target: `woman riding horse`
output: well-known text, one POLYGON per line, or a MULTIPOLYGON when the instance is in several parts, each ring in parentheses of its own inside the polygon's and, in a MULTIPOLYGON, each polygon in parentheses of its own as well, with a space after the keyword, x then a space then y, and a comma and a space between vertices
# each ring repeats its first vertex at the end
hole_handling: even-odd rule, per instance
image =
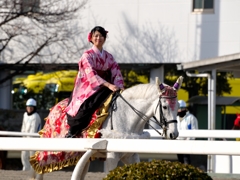
POLYGON ((107 34, 108 32, 103 27, 97 26, 91 30, 88 36, 88 41, 92 43, 93 47, 85 52, 82 56, 79 61, 79 71, 75 81, 74 89, 72 93, 70 98, 69 103, 65 110, 67 114, 67 122, 70 127, 66 137, 75 137, 84 129, 88 126, 90 121, 93 114, 99 107, 107 98, 111 93, 123 88, 123 78, 119 67, 117 63, 114 59, 112 55, 103 49, 103 44, 105 43, 107 34))

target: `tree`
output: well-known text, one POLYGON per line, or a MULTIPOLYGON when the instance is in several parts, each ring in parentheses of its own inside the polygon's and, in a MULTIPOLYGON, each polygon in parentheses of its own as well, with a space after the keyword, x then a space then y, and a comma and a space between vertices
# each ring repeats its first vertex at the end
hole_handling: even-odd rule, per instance
MULTIPOLYGON (((22 73, 27 70, 26 67, 30 62, 39 64, 48 63, 61 62, 65 62, 71 58, 78 58, 80 49, 85 48, 84 44, 79 42, 82 39, 78 36, 81 33, 79 25, 79 10, 85 6, 86 2, 85 0, 80 1, 72 0, 0 0, 0 64, 1 62, 0 70, 6 69, 13 64, 25 64, 22 68, 12 73, 8 76, 0 80, 0 84, 17 75, 22 73)), ((48 68, 47 66, 42 68, 48 68)))
MULTIPOLYGON (((182 84, 181 88, 185 90, 189 93, 189 98, 190 98, 197 95, 208 95, 208 80, 207 78, 193 77, 188 77, 184 71, 178 71, 171 65, 167 66, 165 66, 165 78, 164 82, 167 84, 172 84, 176 81, 179 76, 183 76, 184 78, 183 84, 182 84)), ((223 95, 225 93, 230 94, 232 89, 229 83, 228 82, 228 78, 232 78, 233 77, 231 73, 227 72, 218 72, 217 74, 216 91, 216 95, 219 96, 223 95)), ((191 72, 194 73, 198 73, 196 72, 191 72)))
POLYGON ((124 87, 127 88, 128 88, 135 85, 143 83, 148 83, 149 81, 149 74, 150 74, 149 70, 138 70, 134 69, 136 70, 127 69, 123 69, 121 70, 124 80, 124 87))

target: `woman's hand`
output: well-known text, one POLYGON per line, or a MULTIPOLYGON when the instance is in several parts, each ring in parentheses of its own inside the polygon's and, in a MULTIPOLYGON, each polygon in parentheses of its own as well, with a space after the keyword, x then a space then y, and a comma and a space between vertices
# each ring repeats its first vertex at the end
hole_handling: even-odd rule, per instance
POLYGON ((103 84, 104 86, 108 87, 111 91, 115 92, 119 90, 120 88, 113 84, 107 82, 103 84))
POLYGON ((109 84, 108 88, 114 92, 118 91, 119 89, 120 88, 115 85, 109 83, 109 84))

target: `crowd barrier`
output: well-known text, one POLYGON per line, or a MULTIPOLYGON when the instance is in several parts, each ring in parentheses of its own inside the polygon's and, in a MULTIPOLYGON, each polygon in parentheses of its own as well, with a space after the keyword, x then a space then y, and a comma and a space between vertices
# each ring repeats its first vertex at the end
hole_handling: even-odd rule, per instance
MULTIPOLYGON (((224 139, 233 138, 240 138, 240 134, 239 131, 229 130, 180 130, 179 133, 179 137, 185 137, 204 138, 220 138, 224 139)), ((5 136, 26 136, 39 137, 39 134, 37 133, 24 133, 12 131, 0 131, 0 135, 5 136)), ((155 130, 151 129, 144 129, 144 131, 149 132, 151 136, 151 138, 157 139, 158 138, 162 138, 155 130)), ((161 129, 157 129, 160 131, 161 133, 161 129)))
MULTIPOLYGON (((27 150, 40 151, 44 150, 55 151, 79 151, 86 152, 75 167, 72 177, 72 179, 76 179, 79 174, 84 170, 82 169, 90 157, 98 152, 102 153, 113 152, 139 153, 158 154, 191 154, 212 155, 216 155, 215 160, 220 167, 227 166, 231 168, 219 168, 231 171, 226 173, 231 173, 232 169, 231 165, 233 157, 240 158, 240 143, 236 141, 214 141, 214 139, 210 141, 202 140, 189 141, 179 140, 162 140, 159 142, 157 138, 161 137, 154 130, 146 129, 143 131, 148 131, 151 135, 151 139, 98 139, 64 138, 31 138, 9 137, 0 137, 0 150, 17 151, 27 150), (230 157, 224 159, 223 157, 230 157), (226 164, 227 161, 230 164, 226 164)), ((228 130, 190 130, 186 131, 180 131, 178 136, 182 137, 211 138, 221 138, 225 139, 230 138, 239 138, 240 134, 238 131, 228 130)), ((0 135, 11 136, 39 136, 35 133, 24 133, 0 131, 0 135)), ((219 170, 215 165, 215 172, 219 170)), ((239 171, 234 173, 240 173, 239 171)), ((237 164, 238 168, 239 164, 237 164)))

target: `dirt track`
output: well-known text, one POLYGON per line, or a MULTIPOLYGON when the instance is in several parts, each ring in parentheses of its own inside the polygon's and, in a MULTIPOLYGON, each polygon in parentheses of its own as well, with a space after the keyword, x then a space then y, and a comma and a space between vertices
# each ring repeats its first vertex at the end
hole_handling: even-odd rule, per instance
MULTIPOLYGON (((0 179, 3 180, 27 180, 29 179, 29 175, 28 172, 19 170, 0 170, 0 179)), ((71 178, 72 172, 66 171, 57 171, 55 172, 49 173, 44 175, 44 179, 47 180, 70 180, 71 178)), ((213 174, 211 175, 213 179, 214 180, 240 180, 240 173, 239 175, 219 174, 213 174)), ((106 175, 105 173, 99 172, 92 172, 88 173, 85 179, 86 180, 102 180, 106 175)))
MULTIPOLYGON (((0 179, 3 180, 27 180, 29 179, 29 175, 28 172, 24 171, 16 170, 0 170, 0 179)), ((57 172, 48 173, 44 175, 44 180, 70 180, 71 178, 72 172, 59 171, 55 171, 57 172)), ((100 173, 101 172, 97 173, 88 173, 85 179, 86 180, 101 180, 107 175, 104 173, 100 173)))

